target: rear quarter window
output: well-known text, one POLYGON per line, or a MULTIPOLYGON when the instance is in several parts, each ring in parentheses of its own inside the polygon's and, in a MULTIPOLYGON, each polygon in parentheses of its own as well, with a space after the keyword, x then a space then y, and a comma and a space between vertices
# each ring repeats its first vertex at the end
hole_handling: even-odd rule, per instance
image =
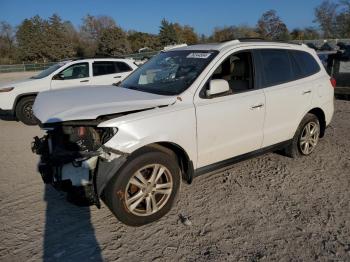
POLYGON ((115 62, 116 66, 119 70, 119 72, 127 72, 132 71, 132 68, 130 66, 123 62, 115 62))
POLYGON ((290 52, 293 65, 293 69, 295 74, 295 78, 298 79, 307 77, 317 73, 320 71, 320 66, 312 55, 306 52, 302 51, 292 50, 293 51, 288 51, 290 52))
POLYGON ((107 61, 95 61, 93 64, 93 75, 95 76, 99 76, 104 75, 113 74, 118 72, 118 69, 113 62, 107 61))

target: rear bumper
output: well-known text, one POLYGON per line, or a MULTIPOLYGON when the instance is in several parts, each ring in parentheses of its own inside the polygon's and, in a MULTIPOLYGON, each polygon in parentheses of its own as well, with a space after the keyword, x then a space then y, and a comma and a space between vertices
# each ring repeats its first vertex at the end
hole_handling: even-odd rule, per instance
POLYGON ((322 107, 325 113, 325 117, 326 125, 327 127, 331 122, 333 118, 334 114, 334 99, 333 99, 327 103, 322 106, 324 107, 322 107))

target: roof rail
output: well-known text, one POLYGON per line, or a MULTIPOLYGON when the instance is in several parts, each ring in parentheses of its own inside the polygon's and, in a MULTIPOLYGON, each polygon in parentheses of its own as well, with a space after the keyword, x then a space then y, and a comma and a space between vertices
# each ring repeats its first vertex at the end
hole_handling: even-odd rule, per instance
POLYGON ((290 44, 301 45, 300 43, 290 42, 291 41, 275 40, 270 40, 259 38, 240 38, 242 39, 237 39, 241 42, 256 42, 273 43, 281 43, 290 44))
POLYGON ((237 40, 241 41, 239 42, 243 42, 258 41, 265 41, 267 40, 262 38, 256 37, 247 37, 245 38, 238 38, 237 40))
POLYGON ((228 39, 220 41, 220 43, 224 43, 232 41, 237 40, 241 42, 250 41, 263 41, 266 39, 254 37, 249 38, 251 37, 245 37, 247 38, 242 38, 228 39))
POLYGON ((89 57, 91 56, 87 56, 85 57, 76 57, 72 59, 74 61, 79 60, 94 59, 112 59, 110 58, 118 59, 122 59, 126 57, 120 56, 93 56, 89 57))
POLYGON ((230 44, 242 42, 255 42, 272 43, 283 43, 288 44, 301 45, 303 44, 292 42, 280 40, 269 40, 261 38, 255 37, 251 37, 253 38, 239 38, 230 40, 226 40, 219 42, 222 43, 224 47, 225 46, 230 44))

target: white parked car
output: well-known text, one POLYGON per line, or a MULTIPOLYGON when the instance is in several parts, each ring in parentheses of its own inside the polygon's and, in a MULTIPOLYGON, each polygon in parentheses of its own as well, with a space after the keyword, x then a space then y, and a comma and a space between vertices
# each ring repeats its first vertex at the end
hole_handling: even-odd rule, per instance
POLYGON ((129 225, 138 226, 157 220, 169 211, 179 190, 181 179, 191 183, 193 177, 224 167, 244 158, 280 148, 290 157, 307 156, 313 152, 333 116, 334 82, 326 72, 314 50, 302 45, 246 40, 236 40, 224 43, 188 46, 163 52, 154 57, 123 81, 119 87, 107 87, 91 88, 82 93, 79 88, 75 89, 40 93, 34 105, 34 113, 48 134, 42 138, 36 137, 31 149, 42 157, 39 168, 44 181, 69 192, 70 198, 76 201, 86 200, 99 206, 101 197, 120 221, 129 225))
MULTIPOLYGON (((32 108, 35 98, 38 93, 43 91, 82 86, 110 85, 121 81, 138 67, 129 59, 122 59, 106 58, 104 59, 87 59, 71 60, 58 63, 52 66, 33 77, 24 81, 16 82, 0 87, 0 114, 15 117, 19 120, 28 125, 36 124, 36 120, 33 116, 32 112, 32 108)), ((59 102, 64 103, 64 101, 59 102)))

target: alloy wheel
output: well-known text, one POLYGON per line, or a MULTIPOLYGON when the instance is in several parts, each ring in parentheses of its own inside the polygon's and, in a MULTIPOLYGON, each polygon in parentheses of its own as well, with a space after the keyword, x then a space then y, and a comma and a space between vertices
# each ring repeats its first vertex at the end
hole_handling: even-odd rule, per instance
POLYGON ((319 123, 315 122, 311 121, 313 122, 308 122, 303 129, 299 140, 299 146, 301 151, 304 155, 308 155, 312 153, 314 150, 317 144, 319 139, 320 131, 319 123))
POLYGON ((160 210, 168 201, 173 189, 173 179, 169 170, 164 166, 160 164, 152 164, 141 168, 132 175, 126 187, 125 194, 125 203, 128 210, 133 214, 139 216, 148 216, 153 214, 160 210))

